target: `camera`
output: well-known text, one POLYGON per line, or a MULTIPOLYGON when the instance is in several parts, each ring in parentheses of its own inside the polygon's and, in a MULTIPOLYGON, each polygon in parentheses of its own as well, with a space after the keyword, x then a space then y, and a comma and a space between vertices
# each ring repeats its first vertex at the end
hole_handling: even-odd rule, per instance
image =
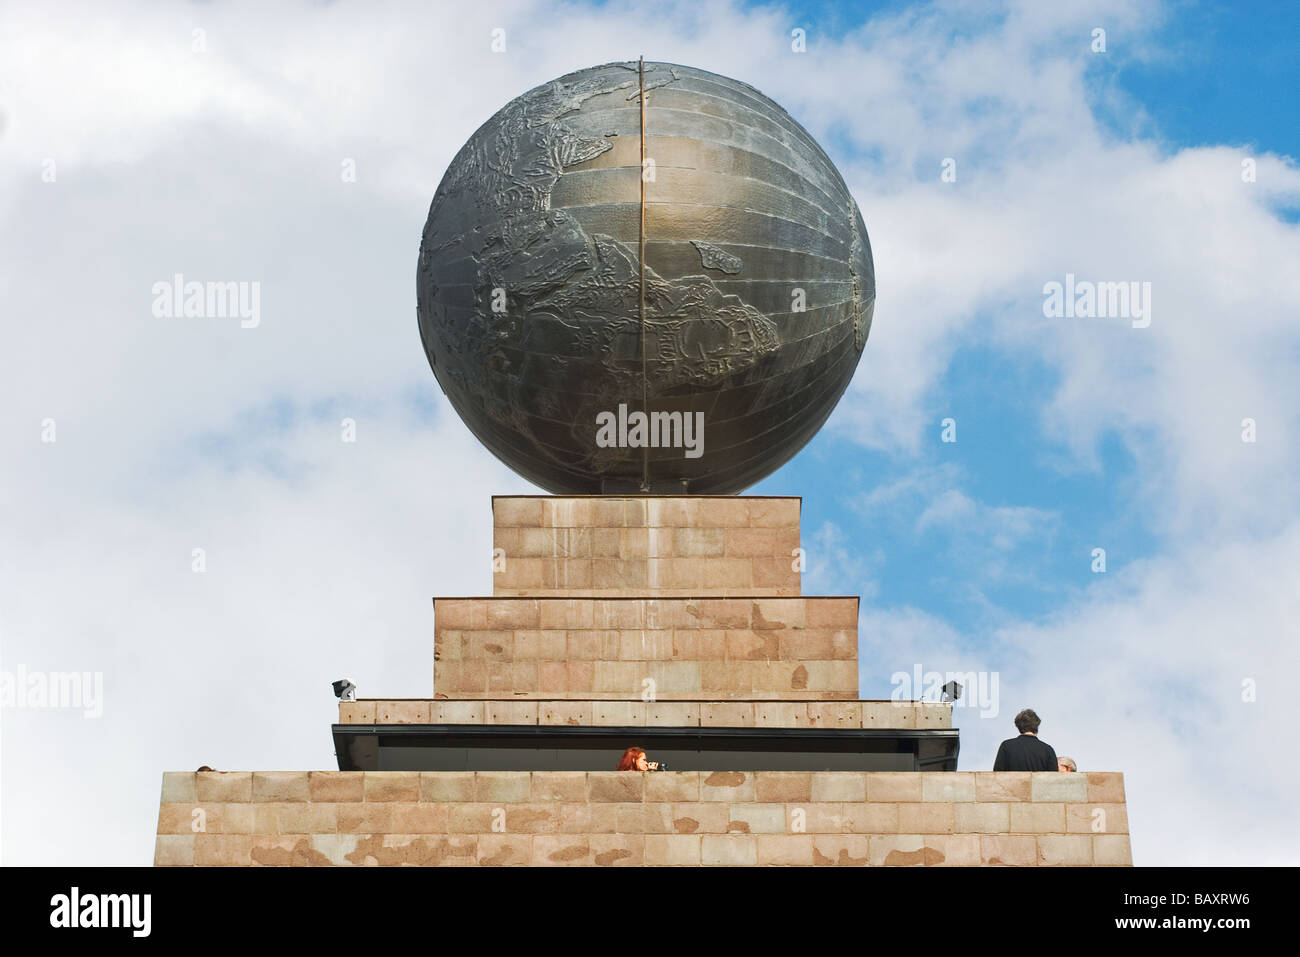
POLYGON ((665 771, 669 770, 665 762, 652 762, 652 766, 648 769, 651 771, 665 771))

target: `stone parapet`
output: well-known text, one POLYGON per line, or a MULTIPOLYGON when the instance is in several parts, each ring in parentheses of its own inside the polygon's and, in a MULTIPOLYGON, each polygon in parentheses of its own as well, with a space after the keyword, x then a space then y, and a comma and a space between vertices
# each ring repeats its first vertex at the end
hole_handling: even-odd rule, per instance
POLYGON ((554 698, 615 696, 639 700, 648 693, 657 699, 696 698, 856 699, 858 691, 857 636, 857 597, 603 598, 515 598, 435 598, 434 688, 436 697, 475 698, 521 694, 554 698))
POLYGON ((486 700, 416 699, 365 699, 339 704, 339 723, 345 725, 528 725, 614 727, 710 727, 951 729, 952 704, 939 702, 895 701, 662 700, 651 702, 610 699, 523 699, 512 697, 486 700))
POLYGON ((623 596, 799 596, 801 567, 798 562, 800 499, 796 497, 742 497, 494 496, 494 594, 498 596, 537 596, 560 593, 572 597, 623 596))
POLYGON ((1132 865, 1123 781, 1120 773, 866 772, 323 772, 166 773, 163 777, 155 861, 156 865, 753 865, 1132 865))

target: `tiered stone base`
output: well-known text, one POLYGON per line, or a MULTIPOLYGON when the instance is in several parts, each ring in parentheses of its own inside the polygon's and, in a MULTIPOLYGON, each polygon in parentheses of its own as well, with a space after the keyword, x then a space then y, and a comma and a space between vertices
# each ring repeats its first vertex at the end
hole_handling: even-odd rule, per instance
POLYGON ((765 772, 434 772, 232 772, 165 774, 155 864, 170 865, 1130 865, 1131 857, 1121 774, 765 772))
MULTIPOLYGON (((539 734, 540 725, 662 729, 819 729, 781 736, 803 755, 805 738, 951 741, 951 707, 943 703, 858 701, 857 598, 801 596, 798 498, 712 497, 530 497, 494 498, 493 597, 435 599, 434 697, 422 699, 343 702, 335 735, 369 724, 377 756, 382 736, 407 740, 477 725, 512 725, 541 742, 530 755, 543 755, 569 733, 539 734)), ((713 770, 651 773, 558 771, 372 771, 167 774, 164 778, 156 857, 157 864, 872 864, 1130 864, 1122 777, 1118 774, 713 770)), ((764 745, 754 748, 754 762, 776 762, 764 745)), ((915 750, 913 767, 935 766, 915 750)), ((692 763, 717 761, 701 748, 692 763)))

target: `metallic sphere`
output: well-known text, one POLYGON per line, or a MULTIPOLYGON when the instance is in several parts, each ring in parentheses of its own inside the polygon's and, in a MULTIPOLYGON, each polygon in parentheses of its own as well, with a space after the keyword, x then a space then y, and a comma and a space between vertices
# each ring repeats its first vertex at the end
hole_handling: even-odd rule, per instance
POLYGON ((875 298, 874 268, 864 222, 838 171, 810 135, 781 108, 747 84, 678 64, 629 62, 584 69, 537 87, 509 103, 479 129, 454 158, 435 194, 422 239, 417 276, 418 316, 423 345, 438 381, 457 412, 488 449, 523 477, 553 493, 733 494, 752 485, 788 461, 821 428, 850 381, 869 333, 875 298))

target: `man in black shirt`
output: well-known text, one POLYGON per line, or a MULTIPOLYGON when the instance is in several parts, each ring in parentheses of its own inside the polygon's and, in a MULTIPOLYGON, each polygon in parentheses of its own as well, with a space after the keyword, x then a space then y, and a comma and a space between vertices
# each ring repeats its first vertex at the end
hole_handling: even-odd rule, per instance
POLYGON ((1002 741, 993 766, 993 771, 1058 771, 1058 761, 1054 749, 1036 737, 1041 721, 1033 710, 1027 709, 1020 712, 1015 718, 1015 726, 1020 733, 1019 737, 1002 741))

